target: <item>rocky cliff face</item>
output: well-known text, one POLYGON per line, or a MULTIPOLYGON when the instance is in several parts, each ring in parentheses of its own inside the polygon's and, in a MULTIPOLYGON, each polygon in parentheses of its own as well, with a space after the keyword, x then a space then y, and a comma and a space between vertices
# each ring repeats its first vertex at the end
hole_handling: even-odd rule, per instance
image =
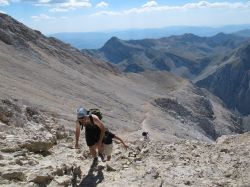
POLYGON ((231 108, 237 110, 245 115, 250 114, 250 108, 248 104, 250 101, 250 85, 249 87, 250 79, 250 44, 248 43, 236 51, 231 58, 231 60, 223 66, 218 69, 217 71, 206 78, 202 80, 197 82, 197 86, 198 85, 206 88, 219 97, 231 108))
MULTIPOLYGON (((228 134, 232 130, 238 133, 242 133, 244 130, 241 119, 235 115, 228 111, 221 110, 221 106, 217 104, 221 102, 212 95, 204 90, 190 86, 188 86, 180 90, 173 92, 173 97, 165 98, 159 98, 155 99, 156 105, 160 107, 164 111, 174 118, 179 120, 183 125, 194 126, 202 132, 209 138, 214 140, 221 136, 224 133, 228 134), (229 127, 228 125, 229 120, 231 124, 229 127), (223 120, 220 119, 223 118, 223 120)), ((188 132, 189 131, 188 127, 185 131, 188 132)), ((193 136, 198 136, 197 134, 193 136)))

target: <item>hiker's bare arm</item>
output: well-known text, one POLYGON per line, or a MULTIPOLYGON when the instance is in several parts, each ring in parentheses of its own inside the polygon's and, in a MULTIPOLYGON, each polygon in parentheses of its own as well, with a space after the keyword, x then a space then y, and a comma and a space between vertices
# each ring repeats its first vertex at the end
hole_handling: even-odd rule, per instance
POLYGON ((127 146, 122 139, 120 137, 116 136, 114 137, 119 140, 123 145, 125 148, 128 148, 128 144, 127 146))
POLYGON ((80 133, 80 125, 78 120, 76 123, 76 124, 75 139, 76 137, 75 148, 78 149, 79 148, 79 144, 78 144, 80 133))
POLYGON ((103 138, 105 133, 105 129, 104 125, 99 119, 96 115, 92 115, 94 120, 94 123, 99 127, 101 131, 100 138, 98 143, 98 147, 101 148, 103 138))

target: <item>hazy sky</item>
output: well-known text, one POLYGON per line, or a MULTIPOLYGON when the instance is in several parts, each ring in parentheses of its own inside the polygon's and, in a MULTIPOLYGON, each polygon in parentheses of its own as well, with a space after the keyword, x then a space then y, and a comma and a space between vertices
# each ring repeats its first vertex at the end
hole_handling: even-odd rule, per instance
POLYGON ((202 26, 218 26, 236 24, 250 24, 250 0, 213 0, 201 1, 193 0, 189 1, 185 0, 103 0, 0 0, 0 12, 8 14, 32 28, 39 30, 46 34, 58 32, 79 32, 98 31, 137 28, 156 28, 179 25, 202 26))

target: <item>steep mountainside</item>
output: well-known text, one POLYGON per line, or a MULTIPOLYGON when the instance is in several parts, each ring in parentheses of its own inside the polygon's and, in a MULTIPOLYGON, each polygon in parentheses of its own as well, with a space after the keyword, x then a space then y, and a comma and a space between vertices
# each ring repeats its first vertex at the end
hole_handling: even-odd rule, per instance
POLYGON ((117 65, 119 69, 125 72, 140 72, 148 70, 164 70, 173 72, 178 75, 188 78, 195 78, 208 64, 218 62, 222 59, 233 49, 246 40, 245 38, 229 34, 220 33, 212 37, 201 37, 191 34, 186 34, 178 36, 174 36, 157 39, 131 40, 127 41, 121 40, 115 37, 111 38, 100 50, 83 50, 83 53, 88 53, 102 59, 117 65))
POLYGON ((250 114, 250 108, 249 104, 250 100, 250 44, 249 42, 238 49, 229 59, 226 64, 220 67, 217 71, 210 75, 206 78, 197 82, 197 85, 206 88, 219 97, 231 108, 237 110, 243 114, 250 114))
MULTIPOLYGON (((47 38, 37 31, 33 31, 22 24, 14 20, 7 15, 1 14, 1 39, 0 44, 1 67, 0 72, 1 80, 0 84, 1 88, 0 93, 2 98, 9 98, 18 99, 26 103, 41 107, 44 110, 54 114, 68 129, 73 129, 76 108, 83 104, 86 108, 97 107, 104 111, 105 119, 109 126, 116 130, 125 130, 129 132, 134 132, 143 128, 141 123, 148 119, 153 122, 149 124, 149 129, 155 129, 155 126, 159 126, 156 132, 162 127, 160 134, 155 133, 158 138, 164 137, 164 133, 171 128, 170 134, 180 134, 179 136, 183 138, 182 129, 188 128, 195 129, 187 135, 191 138, 197 138, 200 134, 200 138, 209 141, 223 134, 242 131, 241 123, 228 111, 222 105, 220 109, 224 115, 217 117, 223 121, 227 121, 229 124, 224 127, 222 123, 208 115, 199 114, 195 112, 195 107, 188 107, 196 104, 200 98, 205 96, 203 91, 193 91, 191 93, 189 88, 196 89, 191 83, 166 72, 147 72, 140 74, 120 74, 110 65, 82 54, 80 51, 52 38, 47 38), (155 104, 155 99, 160 98, 170 98, 179 102, 178 96, 180 92, 185 92, 190 95, 191 99, 181 103, 190 114, 185 117, 187 121, 181 121, 180 117, 166 114, 165 111, 155 104), (209 124, 214 130, 210 132, 203 128, 201 123, 193 119, 197 115, 201 115, 207 119, 209 124), (224 129, 217 131, 217 127, 224 129), (8 41, 3 35, 9 37, 8 41), (176 124, 172 126, 174 120, 176 124), (146 115, 153 113, 155 115, 146 115)), ((178 113, 178 104, 177 104, 171 110, 178 113)), ((213 110, 213 114, 216 108, 204 109, 206 110, 213 110)))

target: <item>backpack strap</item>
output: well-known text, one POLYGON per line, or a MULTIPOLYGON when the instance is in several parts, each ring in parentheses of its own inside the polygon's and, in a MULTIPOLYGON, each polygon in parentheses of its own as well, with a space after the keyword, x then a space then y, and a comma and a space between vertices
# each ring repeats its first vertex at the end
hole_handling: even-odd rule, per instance
MULTIPOLYGON (((91 114, 89 116, 91 124, 94 125, 95 125, 94 122, 94 120, 91 114)), ((81 127, 81 130, 83 130, 83 125, 80 121, 79 123, 81 127)))
POLYGON ((95 125, 94 122, 94 120, 91 114, 90 113, 89 117, 92 124, 95 125))
POLYGON ((81 130, 83 130, 83 124, 80 122, 79 122, 81 130))

